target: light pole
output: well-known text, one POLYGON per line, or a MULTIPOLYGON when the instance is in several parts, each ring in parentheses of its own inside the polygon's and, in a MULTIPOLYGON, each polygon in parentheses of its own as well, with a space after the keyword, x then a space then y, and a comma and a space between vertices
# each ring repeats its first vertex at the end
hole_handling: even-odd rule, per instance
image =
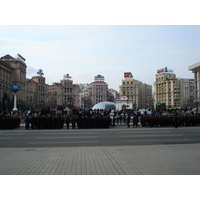
POLYGON ((19 91, 19 87, 15 85, 12 87, 12 89, 14 92, 14 106, 13 111, 16 112, 18 111, 17 106, 17 99, 16 92, 19 91))

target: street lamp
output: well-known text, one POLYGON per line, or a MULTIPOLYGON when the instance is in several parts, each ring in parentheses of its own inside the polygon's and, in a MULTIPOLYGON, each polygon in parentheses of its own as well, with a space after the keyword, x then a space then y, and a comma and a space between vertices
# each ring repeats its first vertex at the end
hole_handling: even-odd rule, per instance
POLYGON ((14 106, 13 111, 16 112, 18 111, 17 106, 17 99, 16 92, 19 91, 19 87, 15 85, 12 87, 12 89, 14 92, 14 106))

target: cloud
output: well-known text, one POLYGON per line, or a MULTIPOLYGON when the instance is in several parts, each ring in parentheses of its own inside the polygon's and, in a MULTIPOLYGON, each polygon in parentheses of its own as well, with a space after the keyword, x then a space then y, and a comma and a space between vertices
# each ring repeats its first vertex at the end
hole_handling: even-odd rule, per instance
POLYGON ((190 65, 199 61, 199 50, 200 43, 198 35, 199 29, 195 27, 194 30, 195 34, 191 31, 194 27, 188 27, 180 28, 176 26, 85 26, 0 26, 0 53, 5 55, 9 53, 12 57, 19 53, 25 58, 28 66, 27 71, 28 76, 36 75, 38 69, 43 69, 47 83, 58 82, 62 79, 64 74, 68 73, 73 77, 74 83, 88 82, 92 82, 97 74, 102 74, 109 86, 118 90, 125 71, 131 71, 134 77, 145 83, 154 84, 156 70, 165 66, 173 70, 177 73, 177 77, 190 77, 194 76, 187 69, 190 65), (187 39, 189 34, 190 41, 187 39))

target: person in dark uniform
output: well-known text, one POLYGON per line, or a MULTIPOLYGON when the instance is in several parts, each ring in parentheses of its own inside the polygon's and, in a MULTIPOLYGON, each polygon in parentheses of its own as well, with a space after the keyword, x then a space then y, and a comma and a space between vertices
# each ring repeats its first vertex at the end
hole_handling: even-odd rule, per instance
POLYGON ((73 116, 71 121, 72 125, 72 129, 75 129, 76 127, 76 120, 75 116, 73 116))
POLYGON ((66 118, 66 123, 67 129, 69 129, 70 119, 68 115, 66 118))
POLYGON ((176 112, 174 115, 174 124, 175 128, 178 128, 178 117, 176 112))
POLYGON ((139 120, 137 115, 136 114, 133 118, 133 127, 137 128, 138 126, 138 124, 139 120))
POLYGON ((113 115, 112 126, 115 127, 116 126, 115 121, 116 121, 116 117, 114 116, 113 115))
POLYGON ((130 126, 130 116, 129 114, 126 120, 127 122, 127 128, 131 127, 130 126))
POLYGON ((31 118, 30 124, 31 122, 31 129, 35 129, 36 125, 36 119, 33 115, 31 118))
POLYGON ((27 116, 25 120, 25 129, 29 129, 30 120, 28 116, 27 116))

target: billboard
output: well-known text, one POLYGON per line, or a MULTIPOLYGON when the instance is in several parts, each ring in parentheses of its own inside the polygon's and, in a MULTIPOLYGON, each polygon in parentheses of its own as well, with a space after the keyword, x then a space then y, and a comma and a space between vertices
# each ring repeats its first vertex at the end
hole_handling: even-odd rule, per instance
POLYGON ((133 76, 131 72, 124 72, 124 78, 133 78, 133 76))
POLYGON ((41 69, 39 69, 37 73, 38 74, 41 76, 44 75, 43 70, 41 69))
POLYGON ((157 70, 157 73, 170 72, 172 73, 174 71, 171 69, 169 69, 167 67, 157 70))
POLYGON ((65 79, 71 79, 71 76, 68 74, 66 74, 62 77, 65 79))

